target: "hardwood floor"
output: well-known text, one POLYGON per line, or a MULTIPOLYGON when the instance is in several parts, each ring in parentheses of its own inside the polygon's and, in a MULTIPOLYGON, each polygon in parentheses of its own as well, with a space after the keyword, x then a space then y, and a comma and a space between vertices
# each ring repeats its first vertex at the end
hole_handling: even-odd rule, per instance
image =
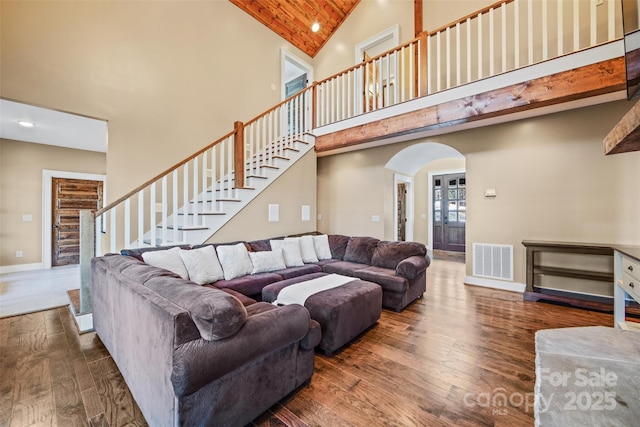
MULTIPOLYGON (((257 426, 533 426, 534 334, 538 329, 591 325, 612 325, 612 315, 544 303, 525 302, 519 294, 463 285, 464 263, 434 260, 428 271, 427 294, 400 314, 384 310, 380 322, 332 358, 317 354, 316 371, 309 385, 290 395, 253 422, 257 426), (504 394, 507 398, 507 406, 494 405, 504 394)), ((0 319, 0 426, 50 425, 55 426, 117 426, 146 424, 115 365, 95 333, 78 335, 67 308, 58 308, 47 311, 0 319)))

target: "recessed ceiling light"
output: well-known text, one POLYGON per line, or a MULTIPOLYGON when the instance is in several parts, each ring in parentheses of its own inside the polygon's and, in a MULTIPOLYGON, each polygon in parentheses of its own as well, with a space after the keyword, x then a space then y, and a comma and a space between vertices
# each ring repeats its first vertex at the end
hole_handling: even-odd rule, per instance
POLYGON ((320 28, 320 24, 318 22, 314 22, 311 27, 312 31, 314 32, 318 32, 320 28))
POLYGON ((21 127, 31 128, 35 126, 35 123, 28 121, 24 120, 20 120, 17 122, 21 127))

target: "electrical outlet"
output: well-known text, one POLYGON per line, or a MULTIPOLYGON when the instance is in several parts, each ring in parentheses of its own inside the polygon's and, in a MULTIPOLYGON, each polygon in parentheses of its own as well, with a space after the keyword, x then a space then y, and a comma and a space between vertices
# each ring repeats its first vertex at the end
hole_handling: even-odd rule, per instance
POLYGON ((16 253, 16 258, 21 258, 23 256, 23 252, 21 250, 17 250, 16 253))

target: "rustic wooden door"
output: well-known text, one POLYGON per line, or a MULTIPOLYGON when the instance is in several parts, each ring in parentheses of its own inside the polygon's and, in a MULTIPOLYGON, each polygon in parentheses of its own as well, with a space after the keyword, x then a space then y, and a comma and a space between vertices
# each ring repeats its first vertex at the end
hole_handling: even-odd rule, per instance
POLYGON ((52 178, 52 266, 59 266, 79 263, 80 243, 79 210, 84 209, 99 210, 102 206, 103 183, 98 181, 58 178, 52 178))
POLYGON ((448 175, 433 176, 433 249, 458 252, 465 252, 466 214, 466 179, 465 174, 452 174, 448 175))

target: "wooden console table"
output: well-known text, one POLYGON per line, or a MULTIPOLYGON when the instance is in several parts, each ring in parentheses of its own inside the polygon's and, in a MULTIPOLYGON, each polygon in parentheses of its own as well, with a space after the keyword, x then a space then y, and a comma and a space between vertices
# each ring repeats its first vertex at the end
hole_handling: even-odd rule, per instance
POLYGON ((612 292, 614 278, 613 271, 613 247, 609 244, 602 244, 525 240, 521 243, 526 247, 526 290, 524 296, 525 300, 533 301, 544 300, 558 302, 601 311, 613 311, 613 293, 598 295, 558 289, 549 290, 539 286, 536 280, 536 276, 553 276, 610 283, 612 292), (600 256, 610 258, 611 267, 609 271, 592 271, 583 269, 552 267, 543 265, 538 262, 536 254, 542 252, 600 256))

